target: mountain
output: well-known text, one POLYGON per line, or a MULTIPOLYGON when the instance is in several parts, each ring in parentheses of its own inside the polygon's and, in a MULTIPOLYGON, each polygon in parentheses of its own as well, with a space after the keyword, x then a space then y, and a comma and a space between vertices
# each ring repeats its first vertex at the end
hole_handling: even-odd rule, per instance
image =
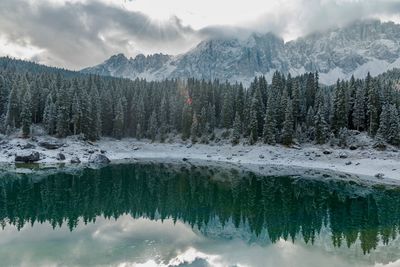
POLYGON ((129 59, 122 54, 113 56, 100 65, 83 69, 82 72, 87 73, 129 78, 145 78, 149 80, 158 80, 166 78, 183 78, 192 77, 200 79, 216 79, 242 82, 246 85, 250 83, 256 75, 265 75, 269 80, 276 70, 294 75, 318 71, 320 75, 320 82, 327 84, 334 84, 338 78, 347 80, 352 74, 357 78, 365 77, 368 72, 375 76, 394 68, 400 67, 400 25, 392 22, 383 23, 376 20, 369 20, 355 22, 345 27, 332 29, 324 32, 314 33, 296 40, 287 42, 273 34, 253 34, 244 39, 235 38, 213 39, 203 41, 186 53, 176 56, 157 54, 146 56, 141 54, 129 59))

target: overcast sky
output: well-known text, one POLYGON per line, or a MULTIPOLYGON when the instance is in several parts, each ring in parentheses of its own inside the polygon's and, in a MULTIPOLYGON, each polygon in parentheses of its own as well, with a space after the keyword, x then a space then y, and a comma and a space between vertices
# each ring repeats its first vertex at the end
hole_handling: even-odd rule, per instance
POLYGON ((244 36, 250 32, 273 32, 282 37, 287 41, 317 30, 322 30, 335 26, 341 26, 357 19, 376 18, 400 22, 400 0, 244 0, 91 0, 0 0, 0 56, 8 55, 14 57, 33 60, 38 62, 55 66, 77 69, 99 63, 113 54, 123 53, 130 57, 140 53, 150 54, 157 52, 176 54, 186 51, 205 38, 224 35, 244 36))

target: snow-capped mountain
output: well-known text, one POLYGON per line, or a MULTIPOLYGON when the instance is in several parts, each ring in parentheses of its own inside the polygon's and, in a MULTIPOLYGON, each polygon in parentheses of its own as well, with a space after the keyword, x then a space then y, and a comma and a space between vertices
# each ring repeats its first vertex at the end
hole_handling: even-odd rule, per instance
POLYGON ((246 84, 250 83, 256 75, 265 75, 269 80, 276 70, 295 75, 307 72, 319 71, 321 83, 332 84, 339 78, 346 79, 353 75, 357 78, 365 77, 368 71, 374 76, 393 68, 400 67, 400 25, 392 22, 383 23, 373 20, 356 22, 345 27, 332 29, 324 32, 316 33, 285 43, 282 39, 273 34, 253 34, 244 40, 239 38, 223 39, 212 39, 203 41, 186 53, 176 56, 157 54, 148 56, 140 55, 129 59, 121 54, 113 56, 102 64, 82 70, 83 72, 129 78, 145 78, 149 80, 158 80, 166 78, 181 78, 194 77, 200 79, 216 79, 242 82, 246 84))

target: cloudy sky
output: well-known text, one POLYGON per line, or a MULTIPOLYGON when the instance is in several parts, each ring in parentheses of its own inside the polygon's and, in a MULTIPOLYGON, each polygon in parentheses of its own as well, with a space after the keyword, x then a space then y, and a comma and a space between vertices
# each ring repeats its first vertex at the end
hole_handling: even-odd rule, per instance
POLYGON ((32 60, 49 65, 77 69, 96 64, 116 53, 124 53, 128 56, 133 56, 139 53, 151 54, 157 52, 178 54, 186 51, 203 39, 227 35, 244 36, 250 32, 275 32, 287 41, 317 30, 323 30, 331 27, 344 25, 357 19, 375 18, 400 22, 400 0, 248 0, 244 1, 220 0, 47 0, 0 0, 0 56, 8 55, 14 57, 32 60))

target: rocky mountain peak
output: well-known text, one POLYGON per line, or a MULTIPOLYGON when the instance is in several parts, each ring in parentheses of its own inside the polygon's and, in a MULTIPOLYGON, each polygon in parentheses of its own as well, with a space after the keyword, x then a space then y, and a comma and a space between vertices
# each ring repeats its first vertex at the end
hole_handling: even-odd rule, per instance
POLYGON ((200 79, 216 79, 242 82, 246 84, 250 83, 256 75, 265 75, 268 80, 276 70, 294 75, 318 71, 320 75, 320 81, 327 84, 334 84, 338 78, 347 80, 352 74, 357 78, 362 78, 369 72, 374 76, 396 67, 400 67, 400 25, 392 22, 383 23, 376 20, 367 20, 365 21, 358 21, 341 28, 333 28, 323 32, 317 32, 286 43, 283 39, 271 33, 261 34, 255 33, 243 39, 237 38, 219 38, 204 40, 188 52, 178 56, 173 56, 161 54, 146 55, 138 55, 133 59, 128 59, 122 54, 115 55, 101 64, 91 68, 87 68, 82 72, 130 78, 162 79, 167 78, 185 78, 192 77, 200 79))

